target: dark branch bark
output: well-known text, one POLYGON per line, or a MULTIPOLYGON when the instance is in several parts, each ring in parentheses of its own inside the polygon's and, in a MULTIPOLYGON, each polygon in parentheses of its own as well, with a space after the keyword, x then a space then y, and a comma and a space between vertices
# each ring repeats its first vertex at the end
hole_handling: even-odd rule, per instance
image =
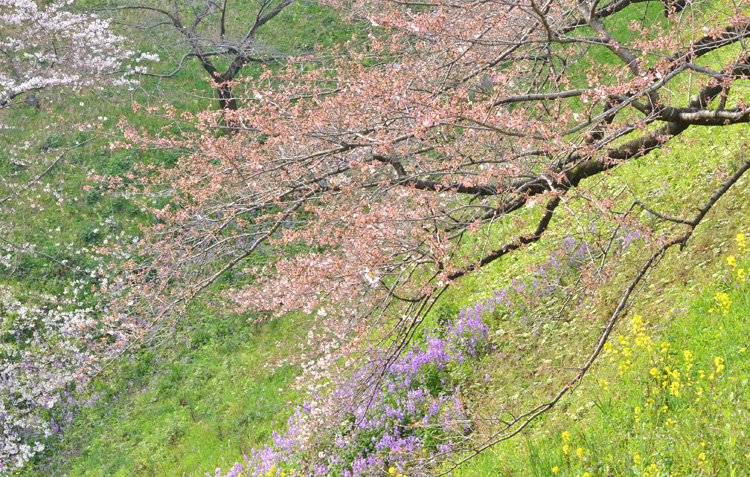
MULTIPOLYGON (((594 19, 601 19, 606 18, 614 14, 619 12, 632 5, 640 3, 648 3, 650 0, 622 0, 613 2, 600 9, 594 10, 594 19)), ((574 22, 562 28, 560 33, 568 33, 582 27, 587 26, 587 19, 579 19, 574 22)))
POLYGON ((532 234, 520 237, 515 241, 487 254, 477 263, 452 273, 446 277, 450 280, 455 280, 483 267, 488 264, 528 244, 538 241, 543 235, 548 228, 555 211, 561 200, 559 196, 552 199, 545 208, 545 212, 538 224, 536 229, 532 234))
POLYGON ((688 50, 688 54, 693 58, 698 58, 717 49, 730 45, 750 36, 750 23, 746 23, 741 25, 726 27, 724 31, 719 35, 707 35, 695 42, 688 50))

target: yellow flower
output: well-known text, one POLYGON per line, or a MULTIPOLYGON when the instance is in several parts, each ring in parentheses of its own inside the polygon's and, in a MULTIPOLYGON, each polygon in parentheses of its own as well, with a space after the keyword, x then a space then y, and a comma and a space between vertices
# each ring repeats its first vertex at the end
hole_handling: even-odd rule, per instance
POLYGON ((649 465, 644 473, 644 477, 647 477, 656 476, 658 471, 658 467, 657 465, 653 463, 649 465))
POLYGON ((390 467, 388 470, 389 474, 394 475, 396 471, 395 467, 390 467))
POLYGON ((723 363, 724 363, 724 359, 721 357, 715 357, 714 359, 714 363, 716 367, 716 373, 718 374, 722 372, 725 367, 723 363))
POLYGON ((736 237, 737 245, 740 252, 743 253, 747 251, 747 244, 745 234, 741 233, 738 233, 736 237))
POLYGON ((729 313, 729 309, 732 303, 730 299, 728 294, 721 292, 717 292, 715 296, 715 301, 718 308, 717 310, 709 310, 712 311, 720 311, 725 316, 729 313))
POLYGON ((568 446, 567 444, 563 446, 563 453, 566 455, 570 454, 569 453, 569 444, 568 446))
POLYGON ((582 458, 584 454, 584 449, 579 447, 579 448, 576 449, 576 455, 580 458, 582 458))
POLYGON ((562 438, 565 443, 570 442, 571 439, 570 434, 568 431, 563 431, 562 434, 562 438))
POLYGON ((560 470, 558 466, 554 466, 551 470, 553 474, 557 474, 559 471, 560 470))
POLYGON ((737 264, 735 257, 731 256, 728 256, 726 260, 731 267, 734 268, 738 265, 737 264))

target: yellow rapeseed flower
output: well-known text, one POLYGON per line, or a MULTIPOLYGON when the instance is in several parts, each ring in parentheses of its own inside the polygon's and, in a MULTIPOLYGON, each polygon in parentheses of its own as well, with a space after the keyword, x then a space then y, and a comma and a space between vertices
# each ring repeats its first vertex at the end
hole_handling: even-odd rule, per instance
POLYGON ((715 296, 715 301, 718 309, 712 309, 708 311, 716 311, 721 312, 724 316, 728 315, 730 306, 731 306, 732 302, 727 293, 717 292, 715 296))
POLYGON ((563 431, 562 434, 562 438, 565 443, 570 442, 571 438, 570 433, 567 431, 563 431))
POLYGON ((649 477, 656 476, 658 472, 658 466, 653 463, 648 466, 644 472, 644 477, 649 477))
POLYGON ((557 474, 559 472, 560 468, 558 466, 554 466, 551 470, 553 474, 557 474))
POLYGON ((579 448, 576 449, 576 455, 580 458, 582 458, 584 454, 584 449, 579 447, 579 448))
POLYGON ((737 264, 735 257, 730 255, 731 256, 728 256, 726 260, 731 267, 734 268, 738 265, 737 264))
POLYGON ((714 362, 716 369, 716 374, 718 374, 722 372, 725 367, 723 363, 724 363, 724 359, 721 357, 716 357, 714 358, 714 362))

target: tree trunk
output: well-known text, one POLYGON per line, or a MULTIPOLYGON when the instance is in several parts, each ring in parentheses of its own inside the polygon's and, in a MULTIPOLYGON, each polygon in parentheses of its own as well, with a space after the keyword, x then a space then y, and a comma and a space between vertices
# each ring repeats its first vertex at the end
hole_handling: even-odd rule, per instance
POLYGON ((237 102, 235 98, 231 87, 225 84, 217 86, 220 109, 222 110, 226 110, 237 111, 237 102))

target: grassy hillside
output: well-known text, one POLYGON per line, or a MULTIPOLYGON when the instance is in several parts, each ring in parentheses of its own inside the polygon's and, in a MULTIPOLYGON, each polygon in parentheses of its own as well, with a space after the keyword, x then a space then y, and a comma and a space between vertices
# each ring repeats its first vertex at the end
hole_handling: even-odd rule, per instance
POLYGON ((261 446, 289 415, 287 404, 294 394, 287 389, 297 372, 293 367, 275 364, 286 358, 298 333, 293 317, 259 326, 248 325, 242 317, 217 317, 194 309, 191 328, 180 333, 176 344, 166 349, 136 355, 110 378, 100 380, 95 387, 96 402, 82 415, 74 428, 50 455, 51 459, 29 474, 45 472, 87 475, 201 475, 217 466, 226 466, 226 460, 239 460, 255 446, 261 446))
MULTIPOLYGON (((684 251, 671 250, 638 297, 637 304, 619 325, 610 347, 576 391, 514 439, 496 445, 452 472, 458 476, 513 475, 650 475, 750 475, 750 408, 750 351, 746 350, 750 327, 750 281, 750 253, 737 234, 750 235, 748 179, 737 184, 708 216, 684 251)), ((185 323, 163 347, 135 352, 96 380, 71 408, 77 410, 67 433, 34 462, 25 475, 107 476, 112 475, 204 475, 219 467, 226 470, 254 449, 265 445, 274 431, 282 432, 299 399, 291 386, 300 369, 285 363, 305 336, 307 316, 293 316, 255 325, 247 317, 223 312, 209 294, 191 308, 185 323)), ((91 285, 59 262, 95 269, 101 263, 93 248, 117 240, 132 240, 139 235, 139 225, 152 221, 130 198, 91 186, 90 173, 125 177, 137 162, 168 163, 175 155, 109 150, 106 134, 120 117, 148 128, 160 127, 161 119, 131 111, 130 99, 151 103, 163 99, 193 112, 211 103, 201 70, 194 64, 168 82, 144 78, 142 87, 130 93, 83 92, 77 97, 45 96, 41 109, 20 108, 3 118, 8 147, 2 149, 1 174, 33 175, 35 169, 20 165, 38 155, 52 159, 70 147, 60 164, 17 207, 3 210, 5 223, 13 224, 13 236, 38 245, 39 254, 16 254, 2 281, 20 294, 63 294, 73 283, 82 295, 91 285)), ((546 381, 546 371, 584 356, 640 252, 636 245, 623 262, 622 278, 615 278, 582 315, 567 321, 548 321, 542 331, 500 315, 492 317, 493 333, 513 359, 491 360, 489 384, 467 375, 468 396, 492 417, 508 402, 543 400, 555 387, 546 381), (592 341, 580 339, 586 329, 592 341)), ((748 154, 746 127, 689 132, 679 144, 617 169, 605 179, 583 187, 633 188, 644 192, 656 209, 677 216, 684 215, 710 191, 694 187, 700 177, 723 178, 748 154)), ((427 321, 438 322, 525 275, 544 259, 563 234, 554 235, 464 281, 446 295, 427 321)), ((298 5, 269 26, 262 38, 279 49, 303 51, 315 43, 335 44, 351 33, 329 26, 339 21, 328 11, 316 5, 298 5), (285 34, 292 23, 300 34, 285 34)), ((575 226, 573 211, 554 224, 560 230, 575 226)))
MULTIPOLYGON (((744 349, 750 320, 747 244, 741 239, 750 227, 747 200, 748 182, 746 178, 731 191, 698 229, 685 251, 671 250, 640 294, 632 310, 620 321, 607 350, 575 392, 513 440, 498 444, 460 468, 456 475, 685 475, 744 475, 750 472, 750 438, 747 434, 748 372, 750 360, 744 349)), ((690 213, 685 205, 710 192, 696 189, 697 177, 734 169, 737 159, 748 155, 745 132, 739 129, 705 134, 690 132, 681 145, 646 157, 617 171, 608 181, 612 185, 626 183, 643 191, 660 210, 677 216, 690 213), (718 152, 713 155, 702 155, 703 150, 718 152)), ((546 379, 555 373, 546 366, 561 357, 585 356, 593 347, 599 329, 616 297, 613 292, 629 279, 623 268, 623 278, 613 280, 609 288, 599 291, 603 299, 593 324, 582 319, 556 325, 536 339, 528 328, 516 327, 517 338, 542 345, 525 354, 522 374, 515 363, 501 363, 495 371, 500 383, 489 390, 488 406, 502 406, 508 387, 542 403, 557 388, 545 386, 546 379), (581 340, 581 326, 590 328, 590 340, 581 340)), ((470 284, 471 300, 508 279, 502 270, 498 269, 470 284)), ((511 277, 523 272, 523 263, 508 270, 511 277)), ((464 304, 459 290, 451 299, 464 304)), ((543 253, 544 243, 536 253, 543 253)))

